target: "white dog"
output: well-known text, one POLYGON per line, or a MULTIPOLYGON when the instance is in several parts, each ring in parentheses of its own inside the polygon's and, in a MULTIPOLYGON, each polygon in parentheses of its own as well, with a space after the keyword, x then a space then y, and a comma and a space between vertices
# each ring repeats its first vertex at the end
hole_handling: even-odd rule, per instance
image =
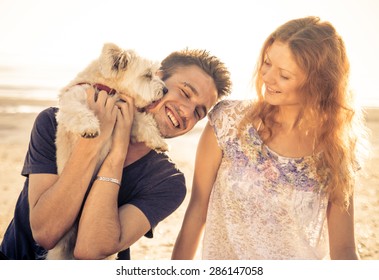
MULTIPOLYGON (((137 108, 141 109, 163 97, 167 90, 164 83, 156 74, 161 64, 141 57, 134 50, 123 50, 111 43, 104 44, 100 57, 94 61, 67 86, 62 90, 59 96, 59 110, 56 116, 58 125, 56 139, 58 175, 61 173, 75 143, 80 137, 91 138, 96 137, 101 133, 98 119, 88 107, 86 100, 86 89, 92 86, 100 90, 104 90, 116 98, 120 98, 123 94, 133 97, 137 108)), ((131 142, 145 142, 150 148, 165 152, 169 148, 161 135, 152 116, 136 109, 131 134, 131 142)), ((48 251, 46 259, 74 259, 73 253, 77 232, 77 225, 74 225, 58 243, 54 248, 48 251)), ((111 145, 111 139, 102 149, 101 156, 96 168, 95 176, 101 164, 108 153, 111 145)))

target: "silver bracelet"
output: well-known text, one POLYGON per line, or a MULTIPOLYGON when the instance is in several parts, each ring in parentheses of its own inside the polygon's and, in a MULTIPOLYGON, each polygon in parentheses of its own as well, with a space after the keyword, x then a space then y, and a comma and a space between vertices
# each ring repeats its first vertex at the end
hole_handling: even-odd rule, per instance
POLYGON ((97 175, 96 180, 102 181, 109 182, 119 185, 117 186, 121 186, 121 182, 117 179, 108 177, 98 176, 97 175))

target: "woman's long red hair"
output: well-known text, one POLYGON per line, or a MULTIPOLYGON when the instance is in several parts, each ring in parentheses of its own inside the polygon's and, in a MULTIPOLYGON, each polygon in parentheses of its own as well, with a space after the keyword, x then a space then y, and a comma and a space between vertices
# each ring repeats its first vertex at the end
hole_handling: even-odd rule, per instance
POLYGON ((265 143, 270 139, 272 133, 271 128, 275 122, 274 118, 278 108, 265 102, 262 91, 263 81, 260 72, 267 50, 276 40, 288 45, 298 65, 306 74, 306 79, 302 86, 301 90, 304 94, 302 110, 297 121, 297 125, 314 130, 316 137, 316 143, 318 150, 322 151, 321 156, 316 161, 319 172, 328 176, 328 183, 326 191, 330 194, 331 199, 337 201, 346 206, 354 190, 356 172, 363 164, 361 157, 365 144, 360 144, 366 137, 367 132, 363 124, 360 111, 356 107, 352 92, 348 90, 348 82, 350 67, 343 40, 332 25, 328 22, 322 22, 316 17, 308 17, 289 21, 273 32, 264 42, 258 62, 255 75, 255 83, 257 94, 257 99, 239 126, 241 132, 248 123, 256 123, 260 120, 263 124, 263 130, 259 132, 265 143))

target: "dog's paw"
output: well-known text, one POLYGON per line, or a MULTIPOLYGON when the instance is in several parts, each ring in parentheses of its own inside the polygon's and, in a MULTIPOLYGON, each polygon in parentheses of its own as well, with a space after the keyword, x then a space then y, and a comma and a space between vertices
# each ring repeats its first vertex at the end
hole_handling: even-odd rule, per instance
POLYGON ((161 135, 156 123, 152 115, 144 113, 141 113, 137 111, 135 115, 131 133, 131 139, 133 143, 138 142, 143 142, 150 148, 159 151, 163 152, 168 151, 168 146, 165 140, 161 135))
POLYGON ((86 123, 82 123, 79 128, 80 133, 81 137, 86 138, 95 138, 99 136, 100 132, 99 124, 97 119, 95 118, 89 118, 86 123))
POLYGON ((77 120, 77 122, 71 127, 73 131, 76 131, 81 137, 86 138, 95 138, 99 136, 100 134, 100 125, 98 120, 93 114, 89 114, 85 116, 83 116, 77 120))
POLYGON ((86 138, 90 138, 88 139, 95 138, 98 136, 99 136, 99 132, 98 131, 92 132, 90 132, 86 131, 82 133, 81 136, 81 137, 86 138))
POLYGON ((165 152, 169 150, 169 147, 165 140, 159 136, 155 132, 154 134, 146 135, 145 133, 137 135, 132 133, 131 138, 131 142, 134 143, 143 142, 150 148, 159 152, 165 152))
POLYGON ((155 150, 159 152, 165 152, 169 150, 169 147, 167 143, 163 142, 160 146, 155 147, 155 150))
POLYGON ((164 140, 163 138, 156 137, 149 139, 146 143, 147 146, 157 151, 161 152, 165 152, 169 150, 169 146, 168 145, 164 140))

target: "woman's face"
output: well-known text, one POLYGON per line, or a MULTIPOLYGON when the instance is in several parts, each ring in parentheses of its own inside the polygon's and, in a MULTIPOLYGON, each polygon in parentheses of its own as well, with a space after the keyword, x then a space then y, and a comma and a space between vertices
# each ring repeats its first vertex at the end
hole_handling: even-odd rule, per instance
POLYGON ((267 50, 265 55, 264 62, 260 70, 264 85, 264 95, 265 101, 272 105, 287 106, 296 106, 301 105, 302 92, 299 91, 302 84, 305 78, 305 74, 295 61, 287 44, 275 41, 267 50))

